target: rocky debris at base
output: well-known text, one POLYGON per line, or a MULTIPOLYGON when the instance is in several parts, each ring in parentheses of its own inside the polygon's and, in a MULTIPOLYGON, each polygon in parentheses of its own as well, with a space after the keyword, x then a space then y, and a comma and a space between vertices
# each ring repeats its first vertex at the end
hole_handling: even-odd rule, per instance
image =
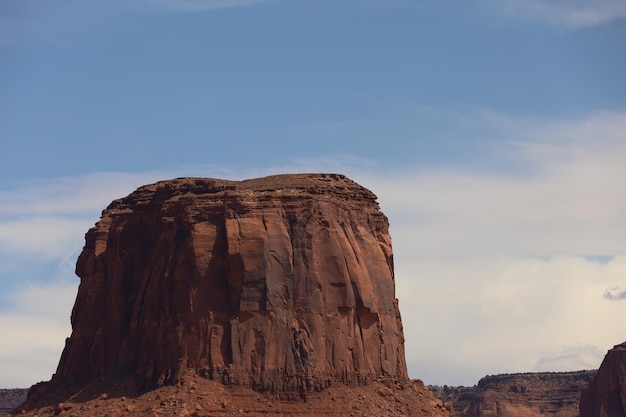
POLYGON ((23 409, 16 410, 13 414, 28 417, 98 417, 172 417, 210 417, 233 416, 260 417, 274 416, 281 417, 317 417, 321 416, 364 417, 458 417, 450 405, 445 405, 438 399, 418 380, 400 383, 374 382, 366 386, 333 386, 318 392, 310 392, 298 398, 289 397, 289 393, 279 394, 261 393, 244 387, 228 387, 187 372, 176 385, 163 387, 138 395, 123 395, 132 385, 122 381, 114 384, 96 383, 87 384, 78 392, 71 394, 71 389, 65 392, 60 388, 38 396, 38 402, 27 403, 23 409))
POLYGON ((436 397, 441 399, 445 403, 451 403, 455 411, 462 415, 469 405, 476 397, 477 391, 476 393, 477 388, 475 385, 470 387, 466 386, 439 386, 429 385, 428 388, 433 392, 436 397))

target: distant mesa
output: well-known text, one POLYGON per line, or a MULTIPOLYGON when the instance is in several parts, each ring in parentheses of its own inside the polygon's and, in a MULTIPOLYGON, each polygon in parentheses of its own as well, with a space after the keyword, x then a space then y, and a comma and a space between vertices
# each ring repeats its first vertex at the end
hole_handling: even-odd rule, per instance
POLYGON ((560 417, 626 417, 626 341, 608 351, 598 371, 584 371, 557 373, 532 373, 490 376, 483 378, 475 387, 430 387, 433 392, 445 402, 450 401, 454 403, 455 409, 462 417, 536 417, 550 415, 560 417))
POLYGON ((488 376, 481 379, 475 387, 430 387, 433 392, 445 402, 450 401, 454 404, 455 410, 463 417, 578 417, 580 391, 587 386, 589 379, 596 373, 595 369, 590 371, 562 372, 523 373, 488 376))
POLYGON ((26 400, 28 389, 0 389, 0 416, 4 415, 20 405, 26 400))
POLYGON ((380 210, 374 194, 341 174, 294 174, 239 181, 198 178, 180 178, 143 186, 126 197, 113 201, 103 212, 100 221, 87 232, 85 246, 77 262, 76 271, 81 280, 71 319, 73 329, 51 382, 39 384, 30 391, 32 405, 52 391, 108 381, 121 381, 138 393, 182 383, 188 373, 230 387, 251 388, 261 392, 284 393, 317 392, 336 385, 351 387, 365 386, 374 382, 411 386, 405 363, 403 330, 395 291, 392 250, 387 218, 380 210))

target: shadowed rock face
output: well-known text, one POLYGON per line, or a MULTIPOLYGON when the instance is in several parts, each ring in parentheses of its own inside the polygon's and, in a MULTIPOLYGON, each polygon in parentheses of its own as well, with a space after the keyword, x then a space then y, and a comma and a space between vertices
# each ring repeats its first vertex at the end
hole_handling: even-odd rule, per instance
POLYGON ((308 391, 329 387, 334 381, 357 386, 378 377, 408 381, 404 353, 402 326, 395 296, 391 242, 387 219, 380 211, 374 194, 343 176, 326 174, 279 175, 240 182, 197 178, 182 178, 145 186, 109 205, 94 228, 89 230, 75 270, 81 281, 72 316, 73 335, 68 340, 52 382, 83 383, 111 375, 133 374, 138 388, 143 390, 177 382, 185 368, 228 385, 240 385, 261 390, 308 391))
POLYGON ((625 342, 608 351, 596 375, 590 382, 588 388, 581 393, 580 402, 580 417, 621 417, 626 416, 626 342, 625 342))

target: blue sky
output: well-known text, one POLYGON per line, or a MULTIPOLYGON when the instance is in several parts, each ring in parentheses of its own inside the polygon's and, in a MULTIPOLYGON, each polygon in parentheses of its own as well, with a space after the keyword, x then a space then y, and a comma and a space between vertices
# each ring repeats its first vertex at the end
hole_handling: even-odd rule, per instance
POLYGON ((626 2, 619 0, 462 0, 456 2, 395 0, 327 1, 267 0, 89 0, 0 0, 0 333, 14 336, 0 340, 0 387, 25 386, 51 377, 70 329, 69 316, 78 281, 72 269, 86 232, 109 202, 148 182, 187 175, 240 179, 282 172, 334 171, 344 173, 374 191, 390 220, 396 261, 397 287, 407 335, 407 358, 411 376, 435 384, 471 385, 486 374, 543 370, 569 370, 597 367, 606 350, 626 338, 615 317, 625 313, 626 263, 625 219, 626 93, 626 2))

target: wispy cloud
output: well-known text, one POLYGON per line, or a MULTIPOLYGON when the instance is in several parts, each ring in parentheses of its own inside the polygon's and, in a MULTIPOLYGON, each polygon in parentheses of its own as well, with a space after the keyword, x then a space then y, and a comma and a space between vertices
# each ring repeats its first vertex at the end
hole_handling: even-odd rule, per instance
POLYGON ((17 188, 9 190, 0 190, 0 250, 6 253, 18 253, 42 256, 46 259, 60 258, 82 247, 82 236, 98 219, 100 211, 114 199, 124 196, 140 185, 163 178, 163 173, 145 173, 137 174, 115 173, 101 173, 69 177, 65 177, 48 180, 34 180, 23 183, 17 188))
POLYGON ((552 25, 557 26, 576 28, 593 26, 607 23, 612 21, 626 18, 626 3, 622 0, 500 0, 496 1, 490 0, 484 0, 483 2, 510 17, 516 18, 536 20, 552 25))
POLYGON ((160 179, 166 178, 171 172, 160 171, 156 172, 129 173, 107 172, 93 173, 75 176, 46 179, 35 179, 23 181, 10 189, 0 190, 0 212, 4 217, 14 215, 72 215, 98 212, 103 209, 103 203, 108 204, 112 199, 122 197, 140 185, 160 179))
POLYGON ((626 196, 622 190, 622 179, 626 178, 626 166, 622 163, 626 158, 626 114, 600 113, 579 121, 535 122, 530 126, 523 121, 511 122, 512 130, 500 133, 511 138, 508 150, 499 150, 501 158, 518 167, 514 172, 443 169, 439 168, 393 174, 388 177, 381 175, 366 177, 364 182, 377 190, 384 209, 404 225, 396 234, 403 235, 410 224, 412 230, 420 230, 419 239, 411 239, 410 252, 422 257, 467 254, 499 254, 524 256, 595 255, 612 255, 626 252, 626 245, 620 231, 626 229, 626 196))
POLYGON ((45 37, 63 27, 84 26, 96 21, 105 16, 128 12, 162 11, 173 12, 205 12, 222 9, 243 7, 275 0, 135 0, 131 1, 115 0, 92 0, 88 2, 77 0, 58 0, 53 3, 45 0, 3 0, 0 9, 0 43, 13 43, 22 41, 26 39, 39 39, 45 37))
POLYGON ((81 248, 79 236, 95 223, 89 219, 77 217, 45 216, 34 216, 32 217, 24 217, 14 220, 0 221, 0 250, 5 252, 22 253, 30 253, 36 256, 42 256, 46 259, 53 259, 61 257, 69 251, 81 248))
POLYGON ((149 5, 170 10, 185 12, 191 12, 206 11, 218 9, 230 8, 247 6, 255 4, 268 2, 273 0, 142 0, 149 5))
POLYGON ((603 358, 606 352, 600 350, 595 346, 582 344, 580 345, 564 346, 555 350, 545 351, 544 355, 539 360, 536 365, 535 370, 540 372, 545 371, 565 371, 575 369, 583 370, 584 369, 596 369, 603 358))

